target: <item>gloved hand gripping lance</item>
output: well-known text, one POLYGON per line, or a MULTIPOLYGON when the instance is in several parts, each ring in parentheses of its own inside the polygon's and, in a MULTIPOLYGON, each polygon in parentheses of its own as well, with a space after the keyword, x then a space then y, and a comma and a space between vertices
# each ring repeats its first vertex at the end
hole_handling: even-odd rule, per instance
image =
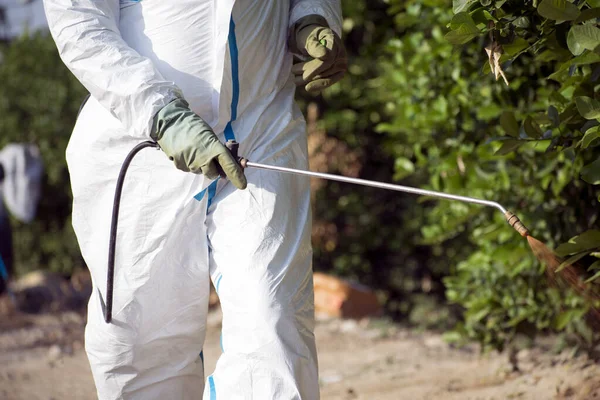
MULTIPOLYGON (((414 194, 493 207, 502 212, 508 223, 522 236, 526 238, 530 236, 529 231, 521 222, 517 216, 496 202, 463 196, 399 185, 337 175, 263 164, 253 162, 238 156, 239 143, 232 141, 227 141, 226 146, 234 157, 244 169, 253 168, 306 176, 329 180, 414 194)), ((121 194, 127 169, 135 155, 144 148, 149 147, 159 148, 158 143, 151 141, 147 141, 139 144, 128 154, 121 168, 118 178, 115 193, 111 223, 107 275, 106 304, 103 308, 105 320, 109 324, 112 319, 112 308, 114 288, 114 272, 117 229, 121 194)), ((223 171, 218 167, 220 176, 226 176, 223 171)))

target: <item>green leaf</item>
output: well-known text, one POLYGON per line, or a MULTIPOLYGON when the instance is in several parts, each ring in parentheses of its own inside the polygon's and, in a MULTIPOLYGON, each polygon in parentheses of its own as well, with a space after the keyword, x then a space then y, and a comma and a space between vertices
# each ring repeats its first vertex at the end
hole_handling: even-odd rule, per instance
POLYGON ((477 322, 488 316, 491 310, 491 307, 487 306, 480 309, 477 308, 476 311, 471 310, 467 311, 466 315, 470 323, 477 322))
MULTIPOLYGON (((567 37, 567 45, 569 49, 573 55, 577 56, 581 54, 585 51, 585 48, 575 39, 575 35, 573 29, 571 29, 568 34, 567 37)), ((566 69, 564 68, 560 67, 562 68, 560 69, 566 69)), ((567 64, 568 66, 568 63, 564 63, 567 64)))
POLYGON ((593 275, 593 276, 589 278, 584 281, 586 283, 590 283, 594 281, 599 278, 600 278, 600 270, 593 275))
POLYGON ((490 21, 498 21, 498 19, 493 16, 489 11, 485 10, 483 12, 486 19, 486 20, 490 21))
POLYGON ((567 75, 567 71, 561 69, 559 69, 550 75, 549 75, 547 79, 554 80, 560 83, 566 79, 565 76, 567 75))
POLYGON ((461 12, 455 15, 454 15, 449 25, 451 30, 457 29, 463 24, 469 24, 475 26, 475 23, 472 17, 466 12, 461 12))
POLYGON ((495 155, 505 155, 512 152, 525 143, 527 142, 513 139, 502 140, 502 145, 495 153, 495 155))
MULTIPOLYGON (((536 59, 541 62, 545 62, 554 61, 559 59, 559 55, 556 51, 550 50, 546 50, 536 56, 536 59)), ((570 51, 569 53, 569 57, 571 55, 570 51)))
POLYGON ((574 20, 578 17, 580 13, 578 8, 573 4, 566 0, 543 0, 539 5, 537 10, 540 15, 545 18, 558 21, 569 21, 574 20))
POLYGON ((598 8, 594 8, 583 10, 579 16, 575 21, 575 23, 580 23, 591 19, 600 18, 600 7, 598 8))
POLYGON ((562 257, 573 254, 598 248, 600 248, 600 230, 588 230, 579 235, 572 238, 566 243, 564 243, 557 247, 555 251, 556 254, 562 257))
MULTIPOLYGON (((586 51, 582 49, 582 54, 572 59, 571 53, 568 54, 570 60, 561 64, 562 65, 550 76, 554 75, 558 77, 559 74, 573 66, 579 66, 597 63, 600 62, 600 54, 596 54, 595 52, 586 51)), ((576 49, 581 50, 581 46, 576 49)))
MULTIPOLYGON (((552 123, 552 121, 548 115, 549 114, 541 112, 533 115, 533 118, 536 123, 540 125, 548 125, 552 123)), ((556 109, 556 111, 558 117, 558 112, 556 109)))
POLYGON ((539 126, 534 120, 531 116, 527 116, 527 117, 523 123, 523 126, 525 131, 529 137, 536 138, 540 138, 543 134, 543 132, 539 126))
POLYGON ((560 314, 557 318, 555 324, 557 330, 562 330, 575 318, 575 314, 573 310, 569 310, 560 314))
POLYGON ((599 158, 593 162, 588 164, 581 168, 580 173, 583 180, 591 184, 596 185, 600 184, 600 158, 599 158))
POLYGON ((600 7, 600 0, 586 0, 586 3, 591 7, 600 7))
POLYGON ((582 139, 579 143, 580 144, 582 149, 585 149, 589 147, 592 142, 596 139, 600 137, 600 126, 594 126, 586 131, 582 139))
POLYGON ((395 169, 394 180, 400 180, 412 174, 416 170, 412 161, 405 157, 397 157, 395 161, 395 169))
POLYGON ((477 108, 477 114, 476 112, 477 118, 478 118, 482 120, 487 121, 494 118, 497 118, 498 116, 502 111, 501 107, 494 103, 490 103, 492 104, 482 106, 482 107, 477 108))
POLYGON ((568 68, 568 66, 578 66, 592 64, 598 62, 600 62, 600 54, 597 54, 593 52, 585 52, 585 53, 579 56, 572 59, 564 68, 568 68))
POLYGON ((527 17, 523 16, 515 19, 512 23, 515 27, 522 28, 528 28, 530 24, 530 19, 527 17))
POLYGON ((584 251, 574 255, 563 261, 555 271, 555 272, 559 272, 563 270, 566 267, 575 263, 590 253, 589 251, 584 251))
MULTIPOLYGON (((593 276, 585 280, 585 283, 590 283, 599 278, 600 278, 600 270, 598 270, 593 276)), ((598 269, 600 269, 600 260, 599 260, 595 262, 588 268, 588 271, 592 271, 598 269)))
POLYGON ((580 96, 575 98, 577 109, 581 116, 589 120, 600 118, 600 101, 594 99, 586 96, 580 96))
POLYGON ((572 33, 573 40, 581 47, 589 50, 593 50, 600 45, 600 29, 595 26, 591 24, 586 24, 582 25, 577 25, 573 26, 569 32, 570 37, 572 33))
POLYGON ((482 24, 487 25, 489 20, 496 21, 498 20, 492 16, 488 11, 482 8, 481 8, 479 9, 478 9, 474 12, 470 14, 474 21, 477 25, 482 24))
POLYGON ((452 30, 446 34, 446 40, 453 44, 463 44, 471 40, 479 34, 480 32, 472 18, 467 12, 460 12, 453 17, 450 23, 450 27, 452 30))
POLYGON ((473 24, 463 23, 456 29, 449 32, 445 35, 446 40, 452 44, 456 45, 463 44, 468 42, 477 36, 480 32, 478 28, 473 24))
POLYGON ((572 53, 568 49, 558 48, 557 49, 545 50, 541 53, 536 56, 536 60, 543 62, 555 61, 556 60, 563 61, 568 60, 572 58, 572 53))
POLYGON ((453 0, 453 12, 456 14, 466 10, 475 0, 453 0))
POLYGON ((553 128, 554 127, 558 127, 560 124, 560 117, 558 111, 555 107, 551 105, 551 106, 548 107, 548 116, 552 123, 553 128))
POLYGON ((579 114, 574 104, 571 103, 560 115, 561 123, 565 123, 569 122, 574 119, 574 118, 579 116, 579 114))
POLYGON ((563 106, 569 104, 569 101, 557 91, 553 91, 550 95, 550 100, 554 101, 553 102, 563 106))
POLYGON ((505 53, 512 57, 516 55, 523 50, 529 47, 529 43, 524 39, 523 39, 519 37, 512 42, 513 43, 507 44, 506 44, 502 46, 505 53))
POLYGON ((500 123, 505 132, 509 135, 513 137, 519 137, 519 126, 513 112, 509 111, 504 111, 500 117, 500 123))

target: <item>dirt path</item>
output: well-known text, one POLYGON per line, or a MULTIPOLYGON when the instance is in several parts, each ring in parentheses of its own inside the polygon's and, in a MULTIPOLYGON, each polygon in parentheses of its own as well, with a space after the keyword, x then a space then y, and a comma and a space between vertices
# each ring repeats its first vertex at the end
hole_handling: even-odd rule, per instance
MULTIPOLYGON (((482 358, 474 347, 460 350, 454 349, 445 344, 439 335, 430 333, 419 334, 391 325, 372 327, 352 321, 329 320, 319 322, 316 332, 320 361, 322 399, 329 400, 371 399, 381 400, 392 399, 442 399, 446 400, 491 399, 600 399, 600 366, 582 357, 574 358, 566 354, 552 355, 539 346, 519 353, 521 373, 508 373, 507 357, 494 354, 482 358)), ((30 400, 95 399, 95 391, 86 357, 82 347, 84 321, 80 314, 63 313, 56 315, 13 317, 0 323, 0 399, 13 400, 30 400)), ((207 374, 213 370, 219 353, 220 317, 218 310, 210 315, 205 355, 207 374)))

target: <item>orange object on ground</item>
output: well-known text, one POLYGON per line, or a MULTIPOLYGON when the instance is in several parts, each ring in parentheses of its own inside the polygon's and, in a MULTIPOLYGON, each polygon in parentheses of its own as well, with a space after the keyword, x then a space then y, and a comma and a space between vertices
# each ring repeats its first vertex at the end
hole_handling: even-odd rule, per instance
POLYGON ((368 317, 376 316, 381 314, 382 309, 374 292, 366 286, 351 282, 322 273, 314 273, 313 279, 314 283, 315 311, 318 314, 324 314, 331 317, 352 318, 357 319, 368 317))

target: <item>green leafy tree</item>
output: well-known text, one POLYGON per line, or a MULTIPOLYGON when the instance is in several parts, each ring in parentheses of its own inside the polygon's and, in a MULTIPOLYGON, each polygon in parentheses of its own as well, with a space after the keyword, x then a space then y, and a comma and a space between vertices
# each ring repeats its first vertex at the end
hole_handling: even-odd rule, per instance
MULTIPOLYGON (((512 164, 536 172, 534 184, 542 189, 537 195, 539 206, 561 214, 558 219, 546 212, 536 218, 551 222, 546 229, 555 233, 546 240, 558 242, 576 234, 582 234, 572 239, 572 243, 559 246, 557 250, 560 255, 569 257, 565 264, 579 261, 588 266, 587 282, 592 282, 600 276, 600 238, 597 230, 591 230, 598 222, 597 203, 593 198, 598 198, 600 179, 600 140, 600 103, 598 96, 600 84, 600 3, 593 1, 548 0, 519 2, 513 1, 487 1, 459 0, 453 2, 454 15, 449 24, 451 30, 445 37, 454 44, 464 44, 478 38, 479 42, 469 47, 481 49, 485 43, 490 60, 482 71, 496 70, 514 81, 506 91, 509 96, 502 106, 502 113, 499 117, 501 147, 496 152, 512 164), (522 94, 521 98, 510 96, 511 92, 522 94)), ((575 323, 585 311, 585 307, 577 311, 563 310, 555 320, 555 326, 561 330, 571 322, 575 323)), ((477 307, 470 307, 478 318, 477 307)), ((467 322, 477 320, 467 315, 467 322)), ((449 279, 455 286, 457 281, 449 279)))
MULTIPOLYGON (((499 13, 490 7, 518 10, 522 2, 454 2, 455 16, 450 2, 439 0, 388 1, 384 2, 344 2, 346 39, 351 55, 350 77, 325 95, 324 123, 329 133, 363 151, 363 178, 400 181, 406 184, 497 201, 518 213, 534 234, 553 247, 598 225, 600 189, 586 175, 597 158, 596 140, 584 135, 598 124, 578 112, 577 97, 595 98, 593 63, 566 69, 571 88, 563 92, 561 82, 548 78, 555 63, 560 69, 568 60, 546 60, 532 45, 511 47, 512 42, 499 39, 499 13), (494 58, 499 52, 518 56, 496 60, 510 85, 495 81, 486 47, 494 58), (565 104, 554 103, 559 93, 565 104)), ((454 338, 480 340, 485 346, 503 348, 516 334, 550 330, 575 332, 590 345, 596 340, 580 317, 589 307, 582 299, 567 290, 550 288, 544 277, 544 268, 497 211, 454 202, 419 200, 409 195, 380 193, 357 197, 357 189, 333 184, 324 188, 316 207, 317 217, 336 221, 337 232, 362 231, 332 251, 317 249, 319 266, 370 281, 400 302, 387 302, 402 315, 409 315, 425 292, 418 280, 425 275, 433 278, 434 286, 445 288, 446 299, 462 308, 462 322, 455 328, 454 338), (334 206, 343 192, 345 209, 334 206), (378 252, 376 240, 383 241, 385 252, 378 252), (391 216, 379 211, 383 206, 393 210, 391 216)), ((585 249, 575 250, 581 261, 593 267, 584 278, 593 279, 598 244, 586 242, 585 249)), ((525 38, 531 45, 539 42, 541 36, 532 29, 525 38)), ((512 21, 525 16, 522 10, 512 21)))

